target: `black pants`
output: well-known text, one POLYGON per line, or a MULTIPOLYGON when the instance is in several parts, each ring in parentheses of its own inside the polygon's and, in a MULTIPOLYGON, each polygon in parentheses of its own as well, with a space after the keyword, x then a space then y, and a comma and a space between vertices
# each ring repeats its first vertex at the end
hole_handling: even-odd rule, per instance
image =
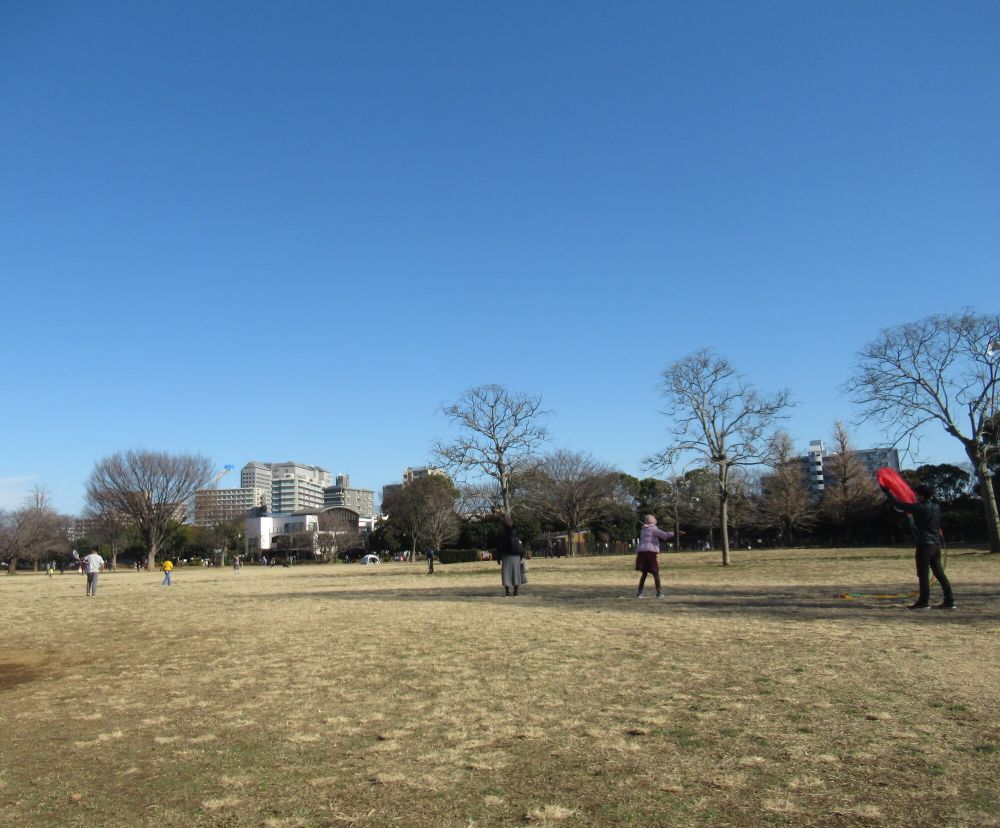
POLYGON ((929 571, 934 574, 942 588, 945 603, 952 603, 954 599, 950 583, 944 571, 941 560, 941 547, 936 545, 923 545, 917 547, 915 553, 916 568, 919 585, 919 594, 918 603, 929 604, 930 590, 929 571))

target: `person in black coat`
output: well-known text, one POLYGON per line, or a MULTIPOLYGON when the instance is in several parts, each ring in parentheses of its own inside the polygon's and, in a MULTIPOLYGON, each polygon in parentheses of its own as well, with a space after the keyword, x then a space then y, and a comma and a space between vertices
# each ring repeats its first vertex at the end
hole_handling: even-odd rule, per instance
POLYGON ((908 514, 912 521, 911 527, 916 541, 915 560, 919 586, 919 595, 917 601, 908 608, 915 611, 929 608, 930 591, 929 571, 933 573, 943 590, 943 602, 935 608, 945 610, 952 610, 956 609, 952 587, 944 571, 941 558, 941 525, 940 506, 932 500, 932 491, 926 484, 919 484, 913 489, 918 498, 916 503, 906 503, 898 500, 888 491, 883 489, 894 508, 908 514))
POLYGON ((522 561, 524 554, 524 547, 514 528, 512 519, 508 516, 503 521, 503 532, 497 554, 498 562, 501 566, 502 585, 507 596, 517 596, 519 587, 525 582, 522 569, 522 561))

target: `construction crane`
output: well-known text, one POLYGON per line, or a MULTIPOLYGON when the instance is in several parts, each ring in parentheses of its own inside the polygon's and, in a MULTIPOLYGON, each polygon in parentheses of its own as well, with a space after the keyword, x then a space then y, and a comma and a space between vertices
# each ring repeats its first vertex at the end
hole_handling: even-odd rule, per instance
POLYGON ((205 488, 212 488, 224 476, 235 470, 235 465, 225 465, 223 469, 217 472, 209 482, 205 488))

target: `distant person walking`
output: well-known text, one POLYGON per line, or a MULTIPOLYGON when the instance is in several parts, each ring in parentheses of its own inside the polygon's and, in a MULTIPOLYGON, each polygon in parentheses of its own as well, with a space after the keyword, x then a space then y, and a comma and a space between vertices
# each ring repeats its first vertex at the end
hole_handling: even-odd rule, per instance
POLYGON ((236 555, 233 560, 233 568, 235 574, 240 574, 242 567, 242 560, 240 556, 236 555))
POLYGON ((506 596, 517 596, 519 587, 525 582, 522 567, 524 552, 524 547, 514 528, 512 519, 507 515, 503 522, 503 533, 497 555, 498 562, 501 567, 501 577, 506 596))
POLYGON ((651 572, 654 578, 657 599, 664 597, 661 587, 658 562, 658 555, 660 550, 659 541, 663 539, 670 539, 674 537, 674 533, 661 530, 656 526, 657 520, 654 515, 647 515, 640 533, 635 566, 636 570, 641 572, 636 598, 644 598, 644 585, 647 577, 651 572))
POLYGON ((170 586, 172 585, 171 573, 174 565, 169 559, 165 559, 162 565, 162 569, 164 573, 164 578, 161 585, 170 586))
POLYGON ((97 547, 93 547, 90 553, 83 558, 81 563, 87 579, 86 593, 88 597, 92 597, 96 596, 96 592, 99 573, 103 570, 105 563, 104 559, 100 555, 97 547))
POLYGON ((435 551, 432 547, 428 547, 426 551, 426 557, 428 565, 428 574, 434 574, 435 551))
POLYGON ((943 610, 955 610, 956 606, 950 581, 945 574, 941 558, 941 533, 940 506, 931 499, 933 492, 926 484, 920 484, 914 487, 914 492, 917 496, 917 502, 912 504, 900 501, 884 488, 886 496, 894 508, 906 513, 912 518, 914 539, 916 543, 915 562, 919 588, 918 600, 908 608, 912 610, 923 610, 929 608, 930 592, 930 583, 929 572, 933 572, 943 591, 943 602, 935 608, 943 610))

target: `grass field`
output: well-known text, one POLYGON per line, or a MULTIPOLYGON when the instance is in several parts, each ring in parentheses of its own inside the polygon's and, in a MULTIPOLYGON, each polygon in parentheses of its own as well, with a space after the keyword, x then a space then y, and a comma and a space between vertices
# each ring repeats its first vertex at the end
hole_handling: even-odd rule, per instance
POLYGON ((105 573, 96 599, 85 598, 82 575, 0 577, 0 824, 23 826, 425 826, 550 825, 725 826, 1000 825, 1000 558, 973 551, 953 552, 948 564, 959 604, 958 613, 905 611, 915 579, 905 550, 736 552, 734 567, 720 568, 717 553, 662 556, 668 598, 637 601, 630 559, 620 557, 531 562, 530 583, 517 598, 501 598, 496 564, 446 565, 430 578, 421 565, 305 566, 289 569, 176 569, 174 587, 162 588, 157 573, 105 573), (843 593, 905 596, 840 598, 843 593))

